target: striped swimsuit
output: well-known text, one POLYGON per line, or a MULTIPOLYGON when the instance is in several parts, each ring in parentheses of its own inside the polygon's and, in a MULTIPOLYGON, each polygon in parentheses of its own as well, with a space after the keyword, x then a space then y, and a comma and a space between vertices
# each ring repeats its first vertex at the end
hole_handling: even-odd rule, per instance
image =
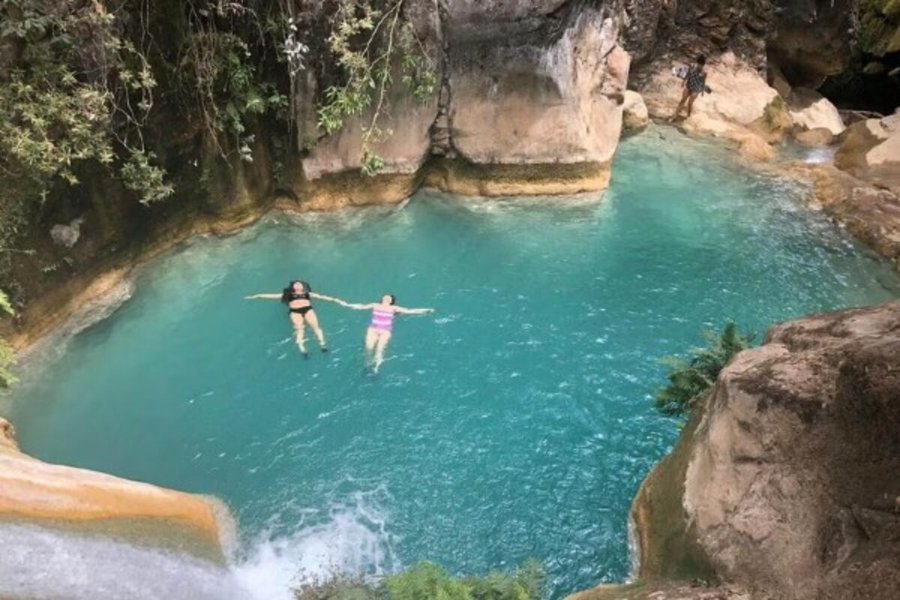
POLYGON ((392 331, 392 325, 394 317, 394 312, 391 310, 384 310, 377 307, 373 309, 372 320, 370 324, 370 328, 389 333, 392 331))

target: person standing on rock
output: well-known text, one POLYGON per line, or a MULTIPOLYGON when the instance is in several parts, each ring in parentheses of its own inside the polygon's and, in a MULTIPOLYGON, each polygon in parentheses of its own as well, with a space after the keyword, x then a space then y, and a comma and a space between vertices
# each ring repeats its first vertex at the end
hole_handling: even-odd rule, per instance
POLYGON ((693 104, 699 94, 706 91, 706 80, 707 74, 705 69, 706 59, 705 55, 699 55, 695 63, 688 68, 684 77, 682 97, 675 112, 670 121, 676 120, 679 116, 686 103, 687 111, 687 117, 691 116, 693 104))
POLYGON ((343 301, 336 298, 312 292, 308 283, 298 280, 294 280, 280 293, 263 293, 246 296, 245 299, 270 299, 281 300, 289 309, 289 316, 295 332, 295 340, 304 358, 309 358, 305 345, 305 324, 309 325, 317 339, 322 352, 328 352, 324 334, 320 326, 315 312, 311 303, 312 298, 343 304, 343 301))

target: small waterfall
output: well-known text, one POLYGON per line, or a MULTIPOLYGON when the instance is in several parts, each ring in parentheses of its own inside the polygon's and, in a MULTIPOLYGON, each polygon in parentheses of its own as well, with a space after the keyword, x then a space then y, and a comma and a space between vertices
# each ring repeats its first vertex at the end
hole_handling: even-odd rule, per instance
POLYGON ((242 587, 231 570, 225 567, 187 555, 135 546, 103 537, 78 534, 26 524, 2 523, 0 527, 0 545, 3 555, 0 565, 0 597, 5 599, 82 600, 115 599, 144 600, 164 598, 170 600, 253 600, 253 596, 242 587))

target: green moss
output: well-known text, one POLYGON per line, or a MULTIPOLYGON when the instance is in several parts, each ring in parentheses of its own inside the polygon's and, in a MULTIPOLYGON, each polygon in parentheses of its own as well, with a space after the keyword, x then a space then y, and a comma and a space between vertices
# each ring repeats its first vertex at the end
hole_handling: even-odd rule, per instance
MULTIPOLYGON (((700 543, 696 529, 689 521, 682 504, 685 491, 684 485, 687 468, 694 445, 696 430, 702 418, 703 410, 696 410, 684 428, 678 442, 672 452, 655 467, 644 481, 632 505, 632 516, 637 524, 641 547, 641 560, 640 577, 645 578, 664 578, 678 580, 690 580, 697 579, 712 581, 716 580, 716 572, 712 562, 700 543)), ((704 405, 710 399, 708 395, 704 400, 704 405)))
POLYGON ((861 0, 860 5, 860 18, 859 39, 860 47, 864 52, 878 56, 882 56, 892 52, 900 51, 900 0, 861 0))
POLYGON ((769 131, 777 131, 787 129, 792 125, 792 121, 787 103, 780 95, 776 95, 770 103, 764 108, 763 120, 769 131))

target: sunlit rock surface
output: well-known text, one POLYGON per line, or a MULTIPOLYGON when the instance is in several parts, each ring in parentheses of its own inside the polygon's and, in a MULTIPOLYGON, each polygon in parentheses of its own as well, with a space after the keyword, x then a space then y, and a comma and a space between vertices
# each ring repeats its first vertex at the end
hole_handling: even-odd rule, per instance
POLYGON ((86 533, 108 535, 139 544, 175 549, 206 558, 221 561, 223 556, 217 514, 218 509, 211 501, 198 496, 169 490, 92 471, 42 462, 19 451, 12 428, 6 420, 0 418, 0 522, 23 523, 60 527, 86 533))
POLYGON ((634 505, 642 551, 640 576, 647 581, 657 577, 717 577, 766 597, 785 597, 802 599, 891 598, 900 586, 900 479, 896 478, 900 462, 900 300, 876 307, 817 315, 777 325, 768 332, 763 346, 741 353, 725 368, 672 454, 657 466, 642 486, 634 505))

